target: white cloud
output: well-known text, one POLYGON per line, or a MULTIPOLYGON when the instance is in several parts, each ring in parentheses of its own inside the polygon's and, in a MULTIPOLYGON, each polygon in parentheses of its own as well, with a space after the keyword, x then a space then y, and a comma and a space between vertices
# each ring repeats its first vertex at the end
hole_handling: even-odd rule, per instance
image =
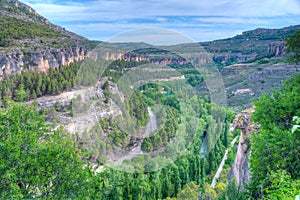
POLYGON ((150 28, 145 28, 132 30, 124 32, 121 33, 114 36, 107 41, 110 42, 145 42, 149 44, 156 45, 171 45, 183 43, 191 43, 196 42, 184 34, 175 31, 173 30, 158 28, 154 28, 148 27, 150 28))
POLYGON ((158 1, 154 0, 142 1, 118 0, 112 1, 108 0, 84 1, 82 3, 65 1, 65 4, 55 4, 50 1, 27 0, 28 3, 40 12, 58 21, 68 20, 72 19, 85 20, 89 21, 92 17, 96 19, 109 20, 144 18, 158 16, 216 16, 239 17, 271 17, 289 15, 300 15, 300 6, 298 0, 275 0, 251 0, 238 0, 234 1, 222 0, 217 0, 213 1, 209 0, 203 0, 199 1, 191 0, 172 0, 158 1))
POLYGON ((211 23, 224 23, 239 24, 243 24, 247 23, 252 24, 259 24, 259 25, 263 24, 267 24, 269 23, 268 20, 266 20, 261 18, 257 18, 235 17, 199 17, 194 20, 196 20, 200 22, 211 23))
POLYGON ((298 23, 300 15, 300 4, 298 0, 234 0, 236 1, 228 0, 197 0, 199 1, 191 0, 147 0, 143 1, 123 0, 92 0, 77 2, 69 0, 60 1, 48 0, 44 1, 40 0, 23 0, 24 3, 28 3, 38 12, 53 22, 85 36, 96 39, 104 39, 110 34, 115 34, 119 31, 147 27, 158 27, 174 29, 186 33, 192 34, 191 36, 198 40, 204 40, 207 38, 217 37, 224 32, 224 37, 241 30, 247 30, 258 27, 276 27, 287 26, 298 23), (212 37, 208 34, 203 34, 204 27, 210 33, 212 37))
POLYGON ((275 0, 277 1, 271 0, 251 0, 253 1, 245 0, 239 0, 235 7, 234 13, 238 16, 243 16, 264 17, 274 17, 290 15, 299 15, 300 13, 300 5, 298 1, 296 0, 275 0))

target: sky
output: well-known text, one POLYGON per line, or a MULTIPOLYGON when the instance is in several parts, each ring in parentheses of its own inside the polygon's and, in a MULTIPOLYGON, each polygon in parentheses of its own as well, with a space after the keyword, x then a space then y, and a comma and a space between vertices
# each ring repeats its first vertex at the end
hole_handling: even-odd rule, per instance
POLYGON ((121 33, 131 31, 136 29, 151 28, 151 27, 173 31, 186 37, 199 42, 232 37, 245 31, 257 28, 280 28, 292 25, 296 25, 300 24, 300 0, 87 0, 83 1, 75 0, 21 0, 21 2, 28 4, 40 14, 48 19, 53 23, 85 37, 94 40, 106 41, 121 33))

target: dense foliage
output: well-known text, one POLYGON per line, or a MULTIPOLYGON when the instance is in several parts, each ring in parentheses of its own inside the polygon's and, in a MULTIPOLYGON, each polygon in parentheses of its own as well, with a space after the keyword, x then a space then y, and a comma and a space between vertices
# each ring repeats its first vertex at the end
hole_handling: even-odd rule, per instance
POLYGON ((112 81, 115 82, 117 82, 128 69, 131 68, 137 67, 147 63, 149 62, 143 61, 127 61, 122 59, 118 59, 118 60, 113 61, 105 70, 102 76, 105 76, 112 77, 112 81))
POLYGON ((291 35, 286 39, 287 43, 288 49, 289 52, 293 52, 293 54, 294 55, 290 56, 289 61, 293 63, 299 63, 300 61, 300 30, 297 31, 297 32, 292 35, 291 35))
POLYGON ((2 28, 0 30, 0 47, 7 47, 11 45, 12 45, 13 41, 16 40, 31 38, 31 39, 39 37, 54 37, 59 38, 57 37, 63 36, 60 32, 56 31, 47 24, 38 23, 29 21, 25 21, 20 19, 5 16, 0 18, 0 23, 2 28))
POLYGON ((158 131, 154 133, 149 137, 145 138, 142 143, 141 149, 146 152, 150 152, 158 150, 161 148, 166 146, 167 142, 169 142, 171 138, 175 136, 178 126, 178 111, 173 108, 167 106, 166 110, 164 126, 158 131))
MULTIPOLYGON (((220 127, 220 122, 225 110, 196 96, 192 98, 193 104, 187 109, 195 109, 198 123, 193 126, 187 126, 187 134, 191 129, 198 130, 195 135, 183 135, 178 145, 171 140, 180 133, 179 125, 182 119, 190 120, 192 116, 179 117, 182 111, 176 95, 165 86, 164 90, 160 85, 148 85, 135 92, 129 101, 129 114, 138 121, 139 126, 143 126, 148 122, 147 107, 156 104, 166 105, 166 115, 159 116, 165 119, 163 127, 144 141, 142 147, 145 152, 162 148, 162 154, 155 159, 151 159, 153 155, 146 153, 123 162, 132 164, 137 173, 129 173, 107 168, 102 173, 94 174, 87 166, 86 161, 98 162, 100 164, 106 163, 108 156, 120 150, 130 150, 136 141, 118 127, 116 119, 110 118, 102 120, 87 133, 84 133, 81 137, 71 138, 62 130, 51 131, 45 124, 43 116, 36 113, 33 108, 28 108, 22 105, 11 106, 7 100, 11 98, 16 101, 22 101, 48 94, 52 95, 73 88, 78 82, 82 85, 90 85, 101 73, 91 66, 84 74, 93 78, 87 79, 82 76, 76 76, 78 72, 80 63, 75 63, 68 67, 57 69, 49 69, 49 73, 24 72, 2 80, 2 94, 7 110, 3 110, 3 118, 2 122, 3 133, 9 132, 11 134, 1 136, 3 158, 7 160, 1 167, 5 181, 1 183, 1 195, 5 198, 54 198, 58 199, 73 198, 82 199, 86 198, 107 199, 161 199, 178 196, 178 199, 184 199, 192 189, 199 188, 189 182, 195 182, 202 191, 204 184, 210 181, 222 158, 224 150, 228 145, 228 125, 231 115, 227 116, 226 125, 220 127), (203 140, 206 144, 207 155, 200 154, 200 150, 203 140), (168 158, 175 152, 180 152, 181 156, 177 158, 168 158), (16 146, 20 147, 10 155, 8 152, 16 146), (167 167, 158 168, 162 165, 167 167), (184 152, 179 151, 185 148, 184 152)), ((101 89, 106 92, 105 99, 107 103, 110 96, 109 81, 105 81, 101 89)), ((185 93, 185 89, 179 87, 181 96, 185 93)), ((122 63, 123 69, 127 67, 128 63, 122 63)), ((111 67, 122 62, 116 61, 111 67)), ((142 63, 133 63, 132 67, 142 63)), ((196 196, 197 191, 191 193, 196 196)), ((115 76, 115 81, 120 77, 115 76)), ((76 103, 74 99, 71 104, 76 103)))
POLYGON ((81 159, 81 155, 71 137, 62 130, 51 131, 51 127, 46 124, 42 115, 37 114, 34 107, 28 107, 22 104, 9 104, 7 110, 0 110, 0 181, 0 199, 30 199, 34 198, 49 199, 84 198, 91 192, 92 188, 90 184, 91 173, 88 168, 83 168, 84 164, 81 159))
POLYGON ((254 101, 256 108, 255 112, 253 115, 253 120, 261 125, 260 132, 251 137, 251 148, 252 150, 250 162, 251 170, 251 174, 250 193, 253 198, 280 199, 292 199, 299 194, 300 188, 300 162, 299 158, 300 152, 300 133, 299 129, 292 130, 292 129, 296 122, 292 120, 296 116, 300 116, 300 75, 296 74, 290 79, 285 82, 281 89, 281 90, 273 92, 272 96, 264 95, 254 101))
MULTIPOLYGON (((34 107, 27 107, 24 105, 12 104, 8 104, 6 110, 2 110, 0 114, 1 142, 1 180, 0 189, 1 197, 5 199, 14 198, 32 198, 37 197, 42 199, 53 198, 59 199, 66 198, 83 199, 87 198, 108 199, 153 199, 166 198, 169 196, 176 196, 187 183, 194 181, 198 185, 209 179, 210 173, 216 169, 216 163, 220 162, 223 152, 219 150, 212 151, 212 156, 220 159, 214 159, 208 160, 204 158, 199 154, 199 150, 201 143, 201 137, 196 137, 187 152, 185 153, 172 164, 162 169, 149 173, 129 173, 108 169, 94 176, 88 168, 84 168, 85 163, 82 160, 85 155, 81 153, 69 135, 60 129, 53 131, 45 124, 43 116, 36 113, 34 107)), ((141 162, 147 162, 147 155, 142 155, 146 158, 140 157, 134 158, 135 166, 143 172, 148 170, 140 167, 141 162)), ((167 162, 163 158, 150 163, 146 166, 152 168, 162 162, 167 162)), ((224 146, 223 136, 218 141, 216 146, 224 146)), ((101 126, 111 127, 113 125, 109 121, 107 125, 103 122, 101 126)), ((205 124, 201 124, 202 130, 205 129, 205 124)), ((111 141, 116 139, 110 135, 111 141)), ((121 144, 126 140, 122 139, 120 140, 121 144)), ((176 149, 169 149, 166 151, 173 151, 176 149)), ((224 131, 222 135, 228 134, 224 131)), ((182 192, 179 197, 184 196, 182 192)), ((205 111, 204 116, 209 112, 205 111)), ((115 132, 118 136, 121 134, 115 132)), ((199 132, 200 136, 203 132, 199 132)))
POLYGON ((123 131, 119 129, 117 125, 116 120, 111 117, 103 119, 90 130, 88 132, 84 132, 78 139, 80 149, 84 152, 84 159, 93 162, 98 162, 102 164, 106 162, 108 158, 106 158, 110 155, 119 153, 120 150, 128 150, 133 145, 134 141, 132 141, 130 135, 123 131))
POLYGON ((67 90, 71 89, 74 85, 74 80, 80 67, 81 62, 76 62, 71 64, 67 67, 57 68, 49 68, 48 74, 44 72, 28 71, 23 71, 19 74, 15 74, 10 77, 5 76, 2 82, 0 80, 0 88, 1 92, 0 96, 3 100, 12 99, 16 101, 21 101, 33 99, 46 95, 55 95, 67 90))
POLYGON ((142 127, 146 125, 149 119, 148 111, 147 110, 147 105, 144 101, 142 96, 139 92, 135 92, 130 99, 129 104, 129 112, 132 118, 137 121, 137 126, 142 127))
MULTIPOLYGON (((203 184, 209 182, 223 156, 223 151, 225 148, 227 131, 223 131, 220 138, 216 142, 215 146, 209 154, 207 158, 203 157, 199 152, 202 143, 202 139, 204 131, 208 126, 214 126, 214 124, 206 124, 204 120, 201 120, 200 129, 190 145, 182 155, 164 168, 158 168, 160 166, 170 162, 170 158, 164 156, 177 152, 180 147, 169 145, 162 154, 162 156, 156 157, 159 159, 151 159, 151 154, 145 154, 135 157, 131 160, 123 161, 126 163, 131 163, 133 166, 139 173, 129 173, 112 169, 105 170, 98 175, 99 190, 101 194, 102 199, 164 199, 168 197, 178 197, 178 199, 184 199, 189 196, 198 196, 199 186, 203 189, 203 184)), ((209 104, 202 101, 202 118, 208 117, 210 111, 206 110, 209 104)), ((101 126, 105 126, 109 129, 109 127, 117 127, 111 123, 102 123, 101 126)), ((167 128, 172 128, 169 123, 165 128, 166 133, 171 133, 167 128)), ((109 132, 105 127, 103 132, 110 134, 115 131, 109 132)), ((162 140, 158 140, 153 144, 159 144, 162 140)), ((173 110, 169 107, 167 113, 173 110)), ((174 125, 179 122, 176 119, 174 125)), ((153 146, 151 146, 152 150, 155 150, 153 146)), ((172 116, 168 116, 167 118, 172 118, 172 116)), ((127 140, 122 139, 120 142, 127 140)), ((143 144, 147 147, 146 143, 143 144)))

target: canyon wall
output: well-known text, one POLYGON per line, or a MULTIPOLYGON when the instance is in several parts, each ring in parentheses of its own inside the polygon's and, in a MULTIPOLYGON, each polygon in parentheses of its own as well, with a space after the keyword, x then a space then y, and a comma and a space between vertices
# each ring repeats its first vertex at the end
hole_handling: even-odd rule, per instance
POLYGON ((248 137, 258 130, 260 128, 256 125, 251 123, 251 115, 254 111, 254 109, 250 109, 240 113, 235 119, 231 126, 231 129, 237 129, 241 131, 241 134, 240 134, 238 147, 235 159, 228 176, 229 181, 234 180, 235 180, 236 187, 237 185, 241 189, 249 182, 251 175, 249 169, 250 165, 249 160, 251 152, 250 145, 250 141, 248 137))
POLYGON ((268 54, 273 55, 276 57, 281 56, 282 56, 286 55, 287 51, 286 47, 286 43, 283 41, 278 41, 280 42, 276 42, 270 43, 267 50, 268 54))
POLYGON ((81 61, 85 58, 91 56, 89 52, 81 47, 77 46, 72 48, 49 50, 42 50, 37 52, 33 51, 28 51, 30 52, 23 51, 4 54, 0 54, 0 77, 4 77, 4 74, 8 75, 8 76, 16 73, 20 73, 22 70, 27 69, 31 70, 35 69, 39 71, 48 71, 49 68, 56 68, 64 66, 68 66, 69 64, 77 61, 81 61))

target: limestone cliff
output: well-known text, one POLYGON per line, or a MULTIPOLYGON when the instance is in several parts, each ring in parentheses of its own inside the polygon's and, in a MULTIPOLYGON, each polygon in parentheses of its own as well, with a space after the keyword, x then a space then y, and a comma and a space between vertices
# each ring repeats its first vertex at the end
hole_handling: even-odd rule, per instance
POLYGON ((175 64, 185 64, 189 62, 184 58, 177 56, 170 57, 161 55, 159 53, 156 55, 151 55, 151 52, 148 53, 150 54, 145 53, 143 54, 139 54, 131 52, 124 53, 125 51, 123 53, 119 53, 111 52, 107 51, 104 55, 97 55, 100 56, 107 60, 115 60, 122 59, 128 61, 138 61, 136 62, 145 61, 150 62, 159 65, 165 65, 177 63, 175 64))
POLYGON ((24 52, 26 51, 13 52, 5 54, 0 54, 0 68, 1 66, 0 74, 0 78, 5 74, 9 75, 17 73, 25 69, 30 69, 28 70, 36 69, 40 71, 48 71, 49 68, 55 68, 69 65, 70 63, 83 60, 86 57, 90 56, 89 52, 82 47, 76 46, 77 47, 62 49, 51 49, 47 50, 24 52))
POLYGON ((46 71, 50 68, 55 68, 68 65, 73 62, 82 60, 89 55, 87 48, 91 43, 87 39, 76 34, 68 31, 61 27, 53 24, 47 19, 40 15, 31 7, 17 0, 0 0, 0 26, 4 28, 0 30, 0 78, 5 74, 9 76, 13 74, 18 73, 25 69, 42 71, 46 71), (3 27, 10 27, 7 30, 3 27))
POLYGON ((218 53, 214 56, 214 60, 217 62, 223 63, 232 63, 237 62, 237 63, 253 61, 266 57, 280 57, 286 55, 287 53, 286 43, 283 41, 275 41, 270 43, 266 42, 265 42, 259 45, 263 45, 266 47, 260 47, 256 50, 252 52, 244 52, 230 51, 219 53, 218 53))
POLYGON ((268 49, 268 54, 273 55, 277 57, 279 56, 283 56, 287 53, 286 44, 285 42, 281 41, 277 42, 274 42, 269 44, 268 49))

